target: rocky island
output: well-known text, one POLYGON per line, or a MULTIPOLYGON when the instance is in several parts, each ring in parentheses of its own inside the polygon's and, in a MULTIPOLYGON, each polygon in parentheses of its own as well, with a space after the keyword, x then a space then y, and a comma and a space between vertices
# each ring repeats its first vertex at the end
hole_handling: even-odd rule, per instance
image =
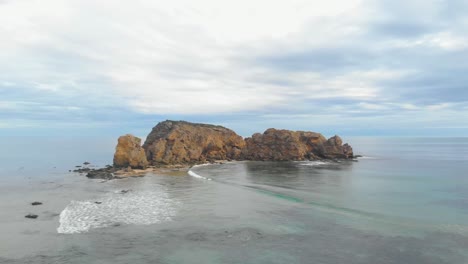
POLYGON ((133 176, 157 169, 166 168, 186 168, 192 165, 223 160, 291 161, 296 161, 330 159, 350 159, 354 157, 352 147, 348 144, 344 144, 340 137, 336 136, 326 139, 322 134, 314 132, 282 130, 271 128, 266 130, 263 134, 257 133, 248 138, 243 138, 230 129, 221 126, 167 120, 156 125, 148 135, 145 142, 141 146, 141 139, 129 134, 119 137, 113 161, 113 166, 109 166, 103 169, 89 171, 87 175, 90 178, 100 178, 111 179, 115 177, 133 176))

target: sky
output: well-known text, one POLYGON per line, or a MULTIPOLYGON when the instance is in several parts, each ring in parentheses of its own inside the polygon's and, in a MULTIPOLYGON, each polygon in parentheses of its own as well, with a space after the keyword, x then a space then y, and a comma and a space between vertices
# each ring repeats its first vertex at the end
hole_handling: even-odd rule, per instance
POLYGON ((128 1, 104 0, 0 0, 0 136, 31 135, 114 136, 127 133, 145 136, 157 122, 169 119, 225 125, 246 137, 271 127, 322 132, 326 135, 363 136, 468 136, 468 0, 326 0, 290 0, 286 1, 264 0, 173 0, 169 1, 137 0, 128 1))

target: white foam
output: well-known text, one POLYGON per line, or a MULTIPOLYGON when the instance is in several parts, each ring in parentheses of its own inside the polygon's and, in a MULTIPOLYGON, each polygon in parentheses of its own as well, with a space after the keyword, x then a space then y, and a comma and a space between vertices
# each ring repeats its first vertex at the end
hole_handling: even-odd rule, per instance
POLYGON ((212 163, 201 163, 203 164, 198 164, 191 167, 193 168, 207 166, 215 165, 212 163))
POLYGON ((189 170, 188 173, 190 176, 201 179, 210 181, 213 179, 205 177, 200 175, 196 173, 191 170, 189 170))
POLYGON ((329 163, 322 161, 305 161, 304 163, 302 160, 299 164, 299 165, 304 166, 318 166, 325 165, 329 164, 329 163))
POLYGON ((173 216, 175 216, 178 203, 168 197, 167 193, 162 190, 156 190, 154 191, 147 191, 143 192, 131 191, 127 193, 110 193, 100 199, 94 200, 102 203, 97 204, 93 201, 73 201, 60 213, 60 225, 57 229, 57 233, 70 234, 87 232, 92 229, 112 226, 116 224, 126 224, 147 225, 167 221, 171 221, 173 216))
POLYGON ((377 157, 365 156, 361 156, 357 158, 358 160, 361 159, 365 159, 374 160, 379 159, 377 157))

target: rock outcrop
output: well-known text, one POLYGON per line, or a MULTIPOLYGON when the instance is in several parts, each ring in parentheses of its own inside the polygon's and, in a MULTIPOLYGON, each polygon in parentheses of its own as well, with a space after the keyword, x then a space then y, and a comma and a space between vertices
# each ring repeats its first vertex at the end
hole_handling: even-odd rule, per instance
POLYGON ((352 147, 348 144, 347 143, 343 145, 343 141, 342 140, 339 136, 335 135, 334 137, 329 138, 325 144, 324 145, 324 151, 321 155, 325 158, 338 159, 344 159, 353 158, 354 156, 352 147))
POLYGON ((128 135, 120 137, 114 158, 114 167, 130 167, 134 169, 144 168, 149 165, 160 166, 158 165, 192 164, 218 160, 249 160, 278 161, 301 160, 332 159, 344 159, 353 158, 353 150, 348 144, 344 144, 338 135, 327 139, 322 134, 313 132, 269 129, 262 134, 258 133, 249 138, 244 139, 233 131, 221 126, 191 123, 183 121, 171 121, 167 120, 156 125, 148 136, 142 147, 138 138, 128 135))
POLYGON ((119 137, 118 142, 114 156, 113 162, 115 167, 119 168, 122 167, 130 167, 134 169, 145 169, 148 165, 148 163, 145 152, 141 145, 141 139, 129 134, 119 137))
POLYGON ((344 159, 353 157, 353 150, 348 144, 342 145, 341 137, 335 136, 327 140, 324 136, 318 133, 301 131, 279 130, 271 128, 265 131, 263 134, 257 133, 250 138, 245 139, 246 145, 242 153, 242 158, 249 160, 269 160, 276 161, 299 160, 332 159, 336 159, 340 158, 344 159))
POLYGON ((143 146, 145 150, 148 161, 154 165, 165 164, 178 164, 199 163, 214 160, 238 160, 242 159, 242 150, 245 146, 245 142, 242 137, 238 135, 233 131, 224 127, 212 125, 191 123, 183 121, 170 121, 169 120, 160 123, 154 127, 148 136, 143 146))

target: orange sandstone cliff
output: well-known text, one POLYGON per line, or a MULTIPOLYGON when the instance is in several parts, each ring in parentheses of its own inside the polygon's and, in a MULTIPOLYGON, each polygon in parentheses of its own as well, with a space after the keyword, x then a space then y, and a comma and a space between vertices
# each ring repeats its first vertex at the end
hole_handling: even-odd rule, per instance
POLYGON ((114 156, 113 162, 115 167, 130 167, 134 168, 143 169, 148 166, 148 162, 144 150, 141 146, 141 139, 129 134, 119 137, 118 142, 114 156))
POLYGON ((148 161, 154 164, 172 164, 195 163, 200 163, 212 160, 242 160, 241 151, 245 146, 245 142, 242 137, 238 135, 232 130, 219 126, 204 124, 199 124, 182 121, 164 121, 155 126, 147 138, 143 146, 145 150, 148 161))
POLYGON ((249 138, 245 139, 247 145, 243 150, 243 158, 249 160, 268 160, 277 161, 300 160, 333 159, 347 159, 353 157, 353 152, 351 147, 347 144, 343 145, 340 137, 335 136, 327 140, 323 135, 313 132, 281 130, 270 128, 262 134, 258 133, 249 138))
POLYGON ((114 158, 114 166, 120 167, 127 166, 134 168, 146 167, 147 164, 156 165, 187 164, 201 163, 216 160, 251 160, 274 161, 303 160, 330 159, 346 159, 353 158, 353 151, 350 145, 343 143, 340 137, 336 136, 329 139, 318 133, 312 132, 269 129, 262 134, 258 133, 249 138, 244 139, 233 131, 221 126, 193 123, 182 121, 173 121, 167 120, 156 125, 151 131, 142 147, 139 145, 140 139, 127 135, 120 138, 114 158))

